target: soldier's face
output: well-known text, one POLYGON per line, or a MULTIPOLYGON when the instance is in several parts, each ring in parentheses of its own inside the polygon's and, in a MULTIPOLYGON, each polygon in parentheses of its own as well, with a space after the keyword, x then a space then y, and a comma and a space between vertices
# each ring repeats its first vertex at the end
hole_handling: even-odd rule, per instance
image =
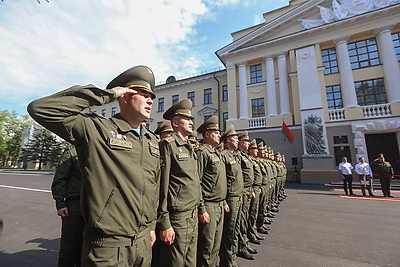
POLYGON ((234 135, 236 136, 232 136, 228 137, 227 141, 230 143, 233 149, 237 149, 238 147, 239 142, 238 140, 238 136, 234 135))
POLYGON ((184 136, 189 136, 193 131, 193 122, 191 118, 184 116, 176 116, 174 119, 173 123, 175 124, 178 131, 184 136))
POLYGON ((250 148, 249 150, 249 154, 254 157, 257 157, 258 149, 254 148, 250 148))
POLYGON ((207 143, 214 147, 216 147, 220 142, 220 133, 219 131, 211 130, 207 130, 205 134, 206 140, 207 143))
POLYGON ((130 96, 130 98, 128 102, 128 106, 129 112, 132 116, 140 118, 142 120, 146 120, 150 118, 150 115, 152 107, 153 102, 152 95, 149 93, 145 91, 141 90, 137 90, 137 93, 130 96))
POLYGON ((239 149, 243 151, 247 151, 249 146, 250 142, 246 140, 243 140, 239 141, 239 149))

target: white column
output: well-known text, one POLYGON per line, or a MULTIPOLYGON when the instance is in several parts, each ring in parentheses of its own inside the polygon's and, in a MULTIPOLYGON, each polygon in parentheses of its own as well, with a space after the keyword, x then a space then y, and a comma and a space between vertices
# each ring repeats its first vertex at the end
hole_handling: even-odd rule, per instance
POLYGON ((289 93, 288 82, 288 78, 286 62, 286 54, 282 54, 278 56, 279 81, 280 98, 281 114, 290 114, 289 93))
POLYGON ((380 56, 382 59, 385 78, 385 85, 388 101, 390 103, 396 102, 400 102, 400 69, 399 64, 397 60, 396 53, 394 47, 390 29, 386 28, 378 30, 378 38, 380 46, 380 56))
POLYGON ((342 39, 336 42, 337 59, 340 73, 341 85, 341 89, 343 104, 345 108, 350 107, 358 106, 353 77, 347 45, 347 41, 342 39))
POLYGON ((227 63, 227 75, 228 95, 229 104, 228 107, 228 113, 229 119, 237 119, 237 95, 236 74, 236 68, 235 64, 228 62, 227 63))
POLYGON ((266 67, 267 87, 266 89, 267 93, 268 112, 268 116, 276 116, 277 114, 277 104, 276 91, 275 80, 274 65, 274 61, 272 57, 267 57, 266 60, 266 67))
POLYGON ((245 119, 249 117, 248 114, 248 95, 247 88, 246 69, 246 64, 244 63, 240 63, 239 68, 239 81, 240 101, 240 117, 241 119, 245 119))

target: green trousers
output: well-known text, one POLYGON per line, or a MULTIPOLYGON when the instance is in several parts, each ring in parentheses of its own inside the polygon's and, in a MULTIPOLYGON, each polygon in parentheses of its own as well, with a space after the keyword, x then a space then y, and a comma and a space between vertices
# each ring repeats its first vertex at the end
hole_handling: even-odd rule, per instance
POLYGON ((242 202, 240 215, 239 220, 238 242, 238 252, 247 252, 248 244, 247 232, 248 226, 248 222, 249 210, 251 198, 251 188, 245 188, 245 191, 242 196, 242 202))
POLYGON ((221 247, 220 252, 220 262, 219 267, 227 267, 236 266, 236 254, 238 251, 238 232, 239 216, 241 209, 241 201, 242 197, 236 196, 238 197, 227 197, 226 201, 230 209, 230 212, 225 212, 224 219, 224 227, 221 247))
POLYGON ((223 230, 224 213, 223 206, 223 201, 219 202, 204 202, 207 211, 210 217, 210 222, 205 224, 199 222, 198 248, 197 257, 197 267, 216 267, 217 265, 223 230))
POLYGON ((147 267, 151 265, 151 261, 152 253, 151 248, 150 233, 149 228, 141 232, 131 245, 118 247, 95 246, 90 242, 84 241, 82 253, 82 266, 85 267, 147 267))
POLYGON ((260 191, 260 190, 258 187, 254 189, 255 197, 256 198, 251 199, 251 201, 249 211, 249 218, 248 233, 248 237, 254 239, 256 239, 257 231, 256 221, 257 221, 259 205, 260 191))

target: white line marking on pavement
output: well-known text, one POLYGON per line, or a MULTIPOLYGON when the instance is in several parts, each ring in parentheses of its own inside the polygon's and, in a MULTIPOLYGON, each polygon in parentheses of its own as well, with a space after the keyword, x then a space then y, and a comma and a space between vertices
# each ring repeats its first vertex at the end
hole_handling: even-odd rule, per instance
POLYGON ((19 187, 13 186, 4 185, 0 185, 0 187, 15 189, 23 190, 32 191, 40 192, 51 193, 51 191, 49 190, 36 189, 32 188, 19 187))

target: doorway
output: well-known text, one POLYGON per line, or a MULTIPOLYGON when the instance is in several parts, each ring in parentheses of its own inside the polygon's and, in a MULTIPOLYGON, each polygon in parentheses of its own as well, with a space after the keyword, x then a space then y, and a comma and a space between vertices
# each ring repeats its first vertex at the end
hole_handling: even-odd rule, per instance
POLYGON ((377 158, 379 154, 383 154, 385 158, 392 166, 396 175, 400 175, 400 159, 399 148, 396 133, 385 133, 381 134, 365 134, 365 138, 368 154, 368 156, 370 163, 377 158))

